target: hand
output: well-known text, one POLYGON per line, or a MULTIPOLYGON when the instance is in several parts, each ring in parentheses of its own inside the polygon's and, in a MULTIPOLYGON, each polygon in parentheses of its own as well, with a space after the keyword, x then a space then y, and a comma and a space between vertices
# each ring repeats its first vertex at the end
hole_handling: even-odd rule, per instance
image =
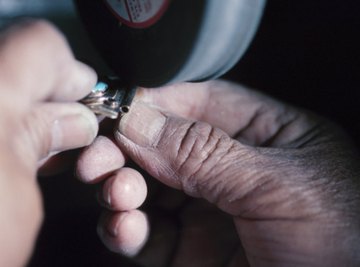
POLYGON ((37 169, 54 153, 87 145, 91 143, 97 134, 97 120, 90 110, 75 102, 89 93, 97 78, 94 70, 75 60, 65 39, 55 28, 46 22, 40 21, 27 20, 10 27, 0 33, 0 106, 1 112, 0 121, 1 125, 0 138, 0 197, 0 230, 0 266, 23 266, 31 253, 42 218, 42 207, 41 198, 36 181, 37 169))
POLYGON ((181 84, 158 89, 141 89, 137 95, 129 113, 122 118, 115 129, 115 140, 100 136, 80 157, 77 169, 80 179, 89 183, 103 182, 101 201, 108 210, 99 222, 99 236, 111 250, 130 256, 137 255, 148 239, 148 244, 135 259, 147 266, 249 266, 356 266, 359 262, 357 250, 359 246, 359 191, 357 179, 359 174, 359 159, 344 134, 334 125, 308 112, 296 109, 238 85, 222 81, 215 81, 198 84, 181 84), (128 156, 144 170, 163 184, 182 191, 184 195, 163 188, 154 195, 150 193, 150 198, 146 206, 151 208, 153 213, 148 216, 138 209, 148 194, 144 177, 135 169, 123 167, 128 156), (185 195, 197 198, 186 199, 185 195), (229 222, 231 217, 234 227, 229 222))

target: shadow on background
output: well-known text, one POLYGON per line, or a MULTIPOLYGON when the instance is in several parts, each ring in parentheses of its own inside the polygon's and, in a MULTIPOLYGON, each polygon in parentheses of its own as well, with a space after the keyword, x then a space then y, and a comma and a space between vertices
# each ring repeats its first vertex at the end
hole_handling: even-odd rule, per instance
POLYGON ((360 109, 360 55, 359 51, 360 45, 360 14, 360 1, 352 0, 345 1, 337 0, 328 1, 324 0, 310 1, 312 0, 299 1, 269 0, 267 8, 261 26, 254 42, 243 59, 226 77, 249 85, 275 97, 304 108, 310 109, 338 122, 352 135, 359 145, 359 123, 357 119, 360 109))

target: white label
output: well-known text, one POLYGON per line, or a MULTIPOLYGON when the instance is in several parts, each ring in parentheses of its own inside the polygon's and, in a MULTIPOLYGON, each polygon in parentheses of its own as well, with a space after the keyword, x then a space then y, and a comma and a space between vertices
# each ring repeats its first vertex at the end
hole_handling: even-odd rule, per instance
POLYGON ((167 8, 169 0, 105 0, 105 1, 110 9, 117 17, 121 22, 129 26, 137 28, 143 28, 148 27, 152 25, 159 20, 167 8))

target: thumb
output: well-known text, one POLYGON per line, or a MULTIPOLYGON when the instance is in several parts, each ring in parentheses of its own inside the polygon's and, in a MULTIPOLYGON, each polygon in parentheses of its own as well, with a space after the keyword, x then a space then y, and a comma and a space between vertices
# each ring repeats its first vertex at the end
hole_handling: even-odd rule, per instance
POLYGON ((18 157, 24 159, 24 162, 29 162, 29 165, 37 165, 34 163, 40 160, 39 165, 42 165, 48 158, 56 153, 85 146, 90 144, 96 136, 98 128, 98 123, 94 114, 84 106, 78 103, 41 103, 30 112, 28 113, 27 117, 23 119, 15 130, 17 141, 15 147, 18 153, 18 157))
POLYGON ((155 108, 137 101, 132 107, 131 111, 122 118, 116 130, 115 135, 121 149, 146 171, 151 175, 169 186, 182 190, 189 195, 204 198, 217 205, 224 210, 232 213, 228 203, 232 200, 241 198, 241 194, 245 195, 254 182, 250 183, 245 180, 247 169, 255 164, 256 152, 254 148, 246 146, 228 136, 225 132, 206 123, 189 120, 174 116, 155 108))

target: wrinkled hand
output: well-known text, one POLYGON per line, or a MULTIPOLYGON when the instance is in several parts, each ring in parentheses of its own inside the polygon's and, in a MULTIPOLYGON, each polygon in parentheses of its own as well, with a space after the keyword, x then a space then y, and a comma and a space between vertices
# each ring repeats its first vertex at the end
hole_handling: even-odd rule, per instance
POLYGON ((54 153, 87 145, 91 143, 97 134, 97 120, 93 113, 82 105, 74 102, 89 93, 97 79, 94 70, 75 60, 65 39, 54 27, 43 21, 28 20, 9 27, 0 33, 0 101, 1 117, 0 146, 1 150, 0 159, 0 241, 0 266, 24 266, 33 248, 35 239, 42 217, 42 208, 41 199, 36 181, 37 168, 43 164, 54 153))
POLYGON ((78 173, 81 180, 90 183, 103 182, 100 201, 108 210, 99 222, 99 236, 111 250, 131 256, 141 253, 134 259, 146 266, 271 266, 354 266, 358 264, 359 226, 359 205, 358 170, 359 160, 341 131, 327 121, 307 112, 299 110, 271 99, 261 94, 238 85, 221 81, 215 81, 199 84, 181 84, 158 89, 141 89, 129 113, 122 118, 115 130, 115 140, 102 136, 84 151, 78 162, 78 173), (123 167, 128 156, 150 175, 169 187, 181 190, 184 194, 162 188, 151 196, 145 207, 152 209, 148 216, 138 209, 147 195, 147 185, 142 175, 133 168, 123 167), (148 238, 148 245, 141 250, 148 238))

